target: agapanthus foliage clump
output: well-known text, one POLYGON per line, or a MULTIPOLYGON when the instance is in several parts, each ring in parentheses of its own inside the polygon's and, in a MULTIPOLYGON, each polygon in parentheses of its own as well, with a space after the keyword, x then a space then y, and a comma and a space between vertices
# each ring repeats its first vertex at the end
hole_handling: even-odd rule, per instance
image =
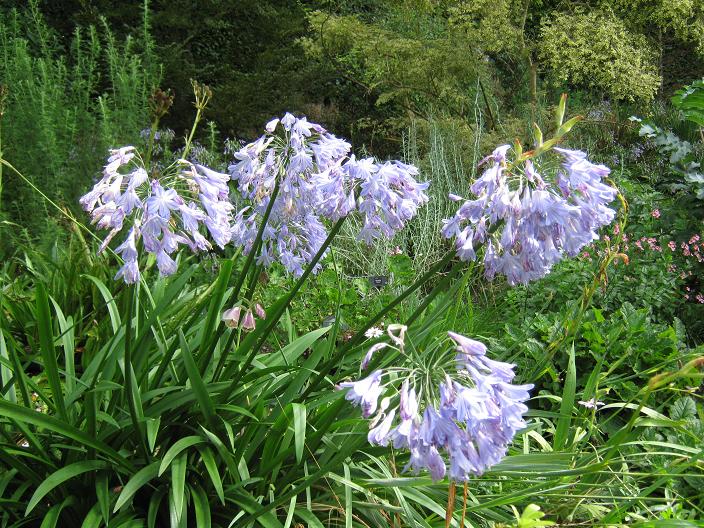
POLYGON ((526 424, 522 416, 528 410, 525 404, 533 385, 513 385, 514 365, 489 359, 485 344, 449 331, 448 339, 439 340, 420 352, 414 347, 405 347, 406 326, 389 324, 388 332, 391 343, 377 343, 370 348, 361 368, 366 367, 376 353, 395 349, 410 367, 396 366, 376 370, 363 380, 339 383, 339 389, 347 389, 346 399, 361 407, 363 416, 370 419, 369 444, 408 450, 411 458, 403 471, 427 469, 435 481, 447 476, 453 481, 467 481, 471 475, 480 475, 503 458, 512 439, 526 424))
POLYGON ((325 220, 336 221, 356 210, 363 216, 363 226, 358 238, 369 243, 382 236, 393 237, 428 199, 424 192, 429 184, 416 182, 417 168, 397 161, 380 163, 371 158, 357 159, 351 152, 351 144, 327 132, 322 126, 287 113, 283 118, 270 121, 263 136, 239 150, 235 155, 236 161, 228 168, 247 206, 237 214, 233 242, 243 247, 246 254, 253 250, 262 221, 273 197, 268 220, 262 235, 261 248, 257 250, 257 262, 265 267, 278 260, 291 274, 302 275, 305 265, 311 262, 328 236, 325 220))
POLYGON ((496 274, 504 274, 510 284, 525 283, 542 277, 566 255, 575 257, 583 247, 598 238, 597 230, 613 221, 616 212, 607 206, 617 195, 617 190, 602 181, 611 173, 609 167, 591 163, 583 151, 554 148, 561 166, 555 168, 549 163, 545 163, 544 170, 531 160, 530 156, 518 153, 516 161, 510 161, 507 155, 512 146, 503 144, 481 163, 489 166, 470 188, 476 199, 464 201, 453 218, 445 220, 443 231, 445 238, 454 238, 458 257, 464 261, 476 260, 478 247, 484 245, 484 260, 486 278, 492 279, 496 274))
POLYGON ((145 251, 155 255, 157 267, 162 275, 171 275, 178 269, 173 256, 182 245, 195 252, 211 249, 212 245, 206 234, 222 249, 232 238, 232 204, 229 199, 228 175, 219 173, 208 168, 185 160, 179 160, 157 176, 149 174, 134 146, 127 146, 119 149, 111 150, 102 177, 80 201, 83 208, 91 214, 92 222, 99 228, 110 230, 99 250, 104 250, 113 238, 123 231, 127 232, 126 239, 114 250, 125 262, 116 275, 127 283, 136 283, 140 278, 138 259, 138 244, 141 239, 145 251))

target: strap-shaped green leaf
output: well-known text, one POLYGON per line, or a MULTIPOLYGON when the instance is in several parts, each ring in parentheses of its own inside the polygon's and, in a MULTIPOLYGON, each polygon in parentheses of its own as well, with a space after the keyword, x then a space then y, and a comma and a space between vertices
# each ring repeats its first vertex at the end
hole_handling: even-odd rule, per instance
POLYGON ((92 460, 90 461, 83 461, 74 463, 60 469, 50 475, 36 490, 29 502, 26 510, 25 515, 29 514, 44 497, 54 489, 74 477, 84 473, 108 467, 108 463, 100 460, 92 460))

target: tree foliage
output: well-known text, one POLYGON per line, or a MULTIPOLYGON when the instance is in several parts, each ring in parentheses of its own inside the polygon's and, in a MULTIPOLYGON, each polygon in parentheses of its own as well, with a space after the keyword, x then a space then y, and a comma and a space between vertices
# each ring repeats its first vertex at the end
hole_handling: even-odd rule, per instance
POLYGON ((543 22, 538 53, 554 79, 605 94, 614 99, 631 101, 638 100, 651 101, 662 82, 656 67, 656 54, 644 36, 630 31, 624 22, 609 12, 592 11, 572 13, 557 13, 543 22))

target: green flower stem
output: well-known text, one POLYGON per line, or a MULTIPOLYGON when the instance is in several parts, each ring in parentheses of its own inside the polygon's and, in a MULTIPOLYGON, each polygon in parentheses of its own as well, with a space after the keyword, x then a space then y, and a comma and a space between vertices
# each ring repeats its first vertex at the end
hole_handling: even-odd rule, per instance
MULTIPOLYGON (((340 347, 332 357, 323 365, 315 378, 297 400, 302 402, 318 385, 332 369, 339 365, 340 361, 349 350, 358 345, 365 339, 364 332, 370 328, 400 304, 407 298, 426 283, 451 262, 455 255, 454 252, 448 252, 446 256, 433 266, 412 285, 399 295, 393 301, 374 316, 367 320, 362 327, 349 342, 340 347)), ((438 290, 435 295, 440 291, 438 290)))
MULTIPOLYGON (((263 233, 280 188, 280 180, 277 178, 274 188, 270 197, 269 203, 263 217, 254 242, 236 282, 233 292, 225 304, 227 306, 231 305, 238 300, 243 285, 258 251, 262 240, 263 233)), ((198 359, 198 363, 199 371, 203 374, 206 367, 212 359, 216 344, 224 332, 225 326, 223 322, 220 322, 213 336, 203 348, 204 352, 198 359)), ((229 338, 227 345, 223 352, 223 358, 226 352, 233 343, 229 338)))
POLYGON ((186 159, 187 155, 190 150, 193 138, 198 125, 201 119, 202 115, 202 109, 197 107, 196 115, 189 135, 186 142, 182 156, 183 159, 186 159))
MULTIPOLYGON (((261 348, 293 299, 305 282, 341 228, 346 218, 342 218, 335 223, 328 236, 304 272, 286 296, 273 313, 269 315, 265 321, 265 325, 258 340, 247 357, 238 370, 233 379, 229 388, 220 395, 221 400, 226 400, 229 396, 237 387, 246 370, 251 364, 254 358, 261 348)), ((233 339, 234 332, 228 341, 229 345, 233 339)), ((213 381, 218 381, 215 376, 213 381)))

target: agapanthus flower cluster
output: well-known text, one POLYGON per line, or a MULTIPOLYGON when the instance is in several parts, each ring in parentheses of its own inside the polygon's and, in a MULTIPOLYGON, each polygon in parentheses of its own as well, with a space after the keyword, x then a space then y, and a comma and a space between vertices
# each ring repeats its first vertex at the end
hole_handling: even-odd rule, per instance
MULTIPOLYGON (((410 451, 410 459, 404 471, 428 470, 435 481, 447 476, 453 481, 467 481, 471 475, 480 475, 503 458, 515 434, 526 426, 523 416, 532 385, 513 385, 514 365, 490 359, 486 354, 486 346, 480 342, 449 331, 449 340, 444 340, 434 349, 423 354, 434 358, 450 356, 447 371, 441 368, 442 363, 432 359, 425 368, 395 368, 379 369, 360 381, 339 383, 338 389, 347 389, 346 399, 361 407, 363 416, 371 419, 368 440, 372 445, 390 446, 410 451), (454 349, 447 350, 450 342, 454 349)), ((394 348, 404 355, 403 332, 394 332, 395 325, 389 325, 389 335, 393 344, 379 343, 372 346, 364 361, 366 365, 375 353, 394 348)))
POLYGON ((103 251, 114 237, 125 229, 128 235, 115 251, 125 261, 115 277, 132 284, 139 280, 138 247, 140 239, 146 252, 155 254, 157 267, 162 275, 172 275, 178 268, 172 255, 184 244, 194 252, 211 249, 211 244, 204 234, 208 233, 217 246, 224 247, 232 237, 232 205, 229 199, 228 175, 219 173, 203 166, 182 159, 157 178, 148 174, 134 148, 127 146, 111 151, 101 178, 90 191, 79 200, 83 208, 91 214, 93 224, 100 228, 110 230, 99 251, 103 251))
POLYGON ((428 199, 424 192, 429 184, 415 181, 418 171, 416 167, 396 161, 380 163, 371 158, 358 159, 350 154, 351 144, 327 132, 322 126, 287 113, 283 118, 270 121, 263 136, 239 150, 235 155, 236 161, 228 168, 248 206, 237 215, 233 241, 249 253, 252 249, 260 226, 277 183, 278 189, 262 239, 262 246, 257 255, 257 262, 265 267, 278 260, 291 274, 302 275, 305 265, 311 262, 328 235, 324 220, 336 221, 356 210, 363 216, 363 227, 358 237, 368 243, 381 236, 392 237, 428 199))
MULTIPOLYGON (((465 201, 453 217, 444 221, 443 235, 447 238, 454 238, 457 254, 461 260, 476 260, 478 246, 484 245, 485 274, 490 280, 497 274, 506 275, 509 284, 524 283, 543 277, 564 255, 576 256, 583 247, 598 238, 596 231, 613 220, 615 212, 606 206, 616 198, 617 190, 601 181, 611 172, 606 166, 591 163, 582 151, 555 148, 561 159, 561 167, 556 170, 547 169, 542 175, 530 159, 526 159, 520 164, 508 162, 507 155, 510 145, 499 146, 483 163, 489 166, 470 188, 477 198, 465 201)), ((458 201, 462 198, 450 196, 458 201)))

